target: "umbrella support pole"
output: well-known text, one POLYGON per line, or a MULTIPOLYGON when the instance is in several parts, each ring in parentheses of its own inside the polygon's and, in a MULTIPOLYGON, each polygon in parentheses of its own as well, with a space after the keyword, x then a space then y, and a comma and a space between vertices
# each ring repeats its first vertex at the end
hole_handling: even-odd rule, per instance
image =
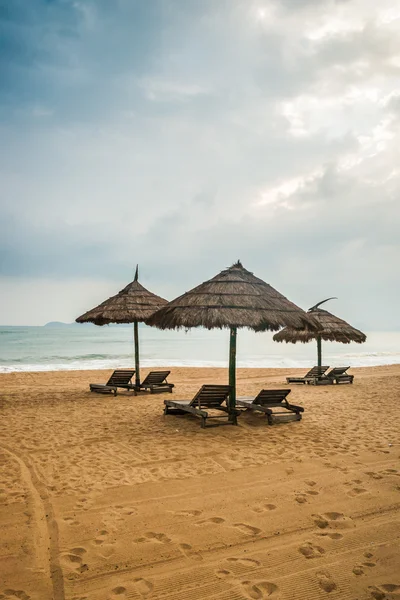
POLYGON ((322 365, 322 343, 321 336, 317 336, 317 364, 320 368, 322 365))
POLYGON ((230 412, 234 413, 236 405, 236 349, 237 327, 230 327, 230 340, 229 363, 229 384, 232 388, 230 395, 229 408, 230 412))
POLYGON ((140 377, 139 356, 139 342, 138 323, 136 320, 134 323, 134 344, 135 358, 134 356, 135 362, 135 384, 136 386, 140 386, 140 377))

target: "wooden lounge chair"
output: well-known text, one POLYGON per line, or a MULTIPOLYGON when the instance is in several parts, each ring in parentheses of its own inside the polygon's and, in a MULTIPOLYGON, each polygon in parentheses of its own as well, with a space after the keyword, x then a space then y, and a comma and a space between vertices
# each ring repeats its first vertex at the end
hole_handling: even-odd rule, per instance
POLYGON ((167 378, 171 371, 151 371, 139 386, 135 386, 135 392, 146 391, 150 391, 150 393, 160 392, 168 392, 172 393, 172 391, 174 384, 167 382, 167 378))
POLYGON ((240 412, 235 410, 230 416, 228 406, 222 406, 222 402, 227 402, 231 389, 230 385, 203 385, 192 400, 182 400, 178 401, 164 400, 164 414, 181 414, 190 413, 201 418, 201 427, 205 428, 207 419, 226 419, 225 424, 237 424, 237 415, 240 412), (224 414, 211 415, 206 411, 212 409, 224 414))
POLYGON ((278 415, 285 420, 292 420, 300 421, 302 417, 301 413, 305 410, 303 407, 290 404, 287 400, 287 396, 292 391, 287 389, 272 390, 262 389, 255 398, 249 397, 237 398, 237 406, 243 408, 253 411, 257 411, 265 413, 269 425, 272 425, 274 421, 274 417, 278 415), (272 411, 273 408, 283 409, 284 410, 272 411))
MULTIPOLYGON (((326 378, 330 379, 334 383, 338 384, 343 383, 348 383, 353 384, 354 375, 347 374, 346 371, 351 367, 337 367, 331 369, 331 371, 326 374, 326 378)), ((316 383, 319 384, 319 382, 316 383)))
POLYGON ((288 383, 316 384, 317 380, 321 379, 329 368, 329 366, 315 366, 303 377, 286 377, 287 384, 288 383))
POLYGON ((129 390, 134 390, 134 386, 131 381, 135 373, 135 370, 115 370, 109 379, 106 384, 90 383, 90 391, 98 393, 113 393, 115 397, 117 394, 117 388, 121 388, 129 390))

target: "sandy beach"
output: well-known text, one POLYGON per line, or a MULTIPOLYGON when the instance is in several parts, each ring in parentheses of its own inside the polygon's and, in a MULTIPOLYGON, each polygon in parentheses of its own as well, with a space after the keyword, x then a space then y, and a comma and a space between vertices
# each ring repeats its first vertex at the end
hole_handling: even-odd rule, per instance
MULTIPOLYGON (((226 383, 226 369, 173 368, 170 379, 176 386, 173 394, 104 396, 89 393, 88 382, 105 382, 110 372, 88 371, 0 374, 1 431, 0 550, 0 599, 5 600, 128 600, 153 599, 190 600, 214 598, 218 600, 339 598, 353 600, 400 599, 400 464, 399 459, 400 366, 353 369, 355 384, 338 386, 291 386, 290 402, 305 406, 303 421, 268 426, 264 417, 243 413, 238 425, 201 429, 199 420, 191 417, 162 416, 164 398, 191 398, 202 383, 226 383)), ((260 369, 238 369, 238 395, 253 395, 263 388, 286 387, 285 375, 304 373, 300 370, 260 369)))

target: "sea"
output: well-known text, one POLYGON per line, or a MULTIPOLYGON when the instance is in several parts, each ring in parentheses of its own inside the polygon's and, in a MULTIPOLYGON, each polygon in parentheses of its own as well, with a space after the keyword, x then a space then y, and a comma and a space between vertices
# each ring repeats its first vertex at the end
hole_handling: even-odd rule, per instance
MULTIPOLYGON (((103 326, 70 324, 57 326, 0 326, 0 372, 105 369, 133 367, 133 326, 103 326)), ((141 365, 145 367, 167 366, 224 367, 228 366, 229 330, 215 330, 193 329, 189 331, 163 331, 145 326, 139 326, 141 365)), ((248 330, 239 330, 237 340, 237 366, 262 368, 283 367, 309 367, 316 364, 316 342, 291 344, 273 342, 272 332, 256 333, 248 330)), ((323 363, 332 366, 370 366, 400 363, 400 332, 372 332, 367 334, 367 341, 363 344, 344 344, 323 342, 323 363)))

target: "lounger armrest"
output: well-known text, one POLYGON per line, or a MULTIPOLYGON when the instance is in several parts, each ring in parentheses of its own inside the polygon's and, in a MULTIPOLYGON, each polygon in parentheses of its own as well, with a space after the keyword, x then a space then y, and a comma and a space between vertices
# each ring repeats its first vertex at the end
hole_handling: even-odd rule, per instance
POLYGON ((296 413, 296 411, 300 412, 304 412, 304 407, 287 403, 285 406, 290 410, 294 410, 296 413))
POLYGON ((171 408, 178 411, 187 412, 205 418, 209 417, 207 412, 189 404, 189 403, 185 404, 184 402, 164 400, 164 404, 166 408, 171 408))

